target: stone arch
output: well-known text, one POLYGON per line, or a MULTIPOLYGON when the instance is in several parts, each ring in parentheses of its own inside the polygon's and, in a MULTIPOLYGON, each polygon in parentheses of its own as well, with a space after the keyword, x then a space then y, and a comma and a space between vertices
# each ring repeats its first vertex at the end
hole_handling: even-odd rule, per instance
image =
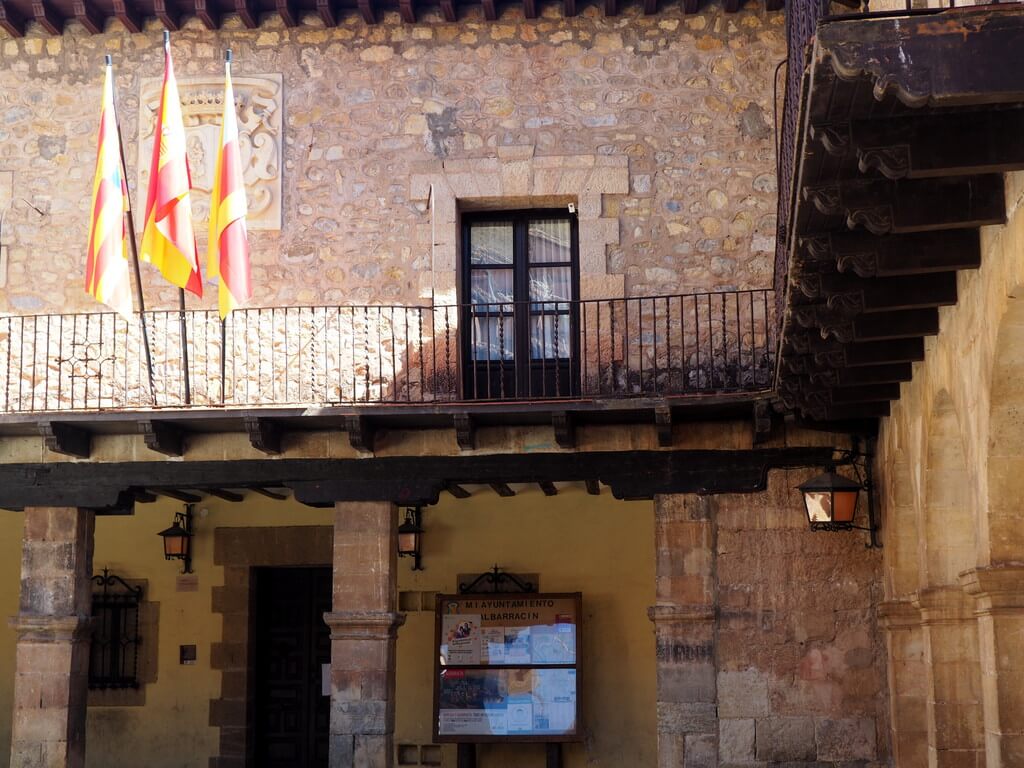
POLYGON ((906 599, 918 590, 920 579, 918 551, 919 535, 918 516, 915 499, 910 462, 903 447, 893 450, 892 459, 885 468, 884 481, 887 487, 884 496, 888 503, 884 509, 882 525, 885 536, 883 552, 885 596, 887 600, 906 599))
POLYGON ((1022 286, 1011 292, 1006 311, 1001 319, 994 349, 990 396, 989 429, 987 472, 987 512, 979 522, 982 537, 979 558, 983 564, 1019 563, 1024 560, 1024 528, 1021 524, 1020 501, 1024 496, 1024 297, 1022 286))
POLYGON ((922 585, 933 587, 957 584, 960 573, 974 567, 977 561, 977 537, 975 516, 970 504, 970 485, 959 421, 951 398, 947 390, 942 390, 934 400, 926 434, 923 524, 921 532, 921 567, 922 585))

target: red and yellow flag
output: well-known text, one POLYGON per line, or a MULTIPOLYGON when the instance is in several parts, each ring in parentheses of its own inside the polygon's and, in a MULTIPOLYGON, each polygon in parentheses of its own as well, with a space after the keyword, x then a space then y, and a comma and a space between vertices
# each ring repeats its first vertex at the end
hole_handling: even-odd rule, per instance
POLYGON ((186 154, 186 141, 177 86, 170 53, 169 37, 165 36, 165 70, 160 104, 154 131, 154 140, 141 251, 141 258, 157 266, 168 282, 202 297, 202 285, 196 244, 191 215, 190 196, 191 183, 186 154))
POLYGON ((127 319, 131 319, 133 311, 129 270, 126 254, 126 239, 124 213, 126 209, 127 189, 122 170, 119 138, 113 100, 112 66, 107 63, 103 88, 97 160, 94 178, 85 284, 86 292, 116 311, 127 319))
POLYGON ((225 66, 225 89, 222 120, 210 207, 208 254, 208 276, 220 276, 219 293, 219 309, 222 320, 235 308, 252 297, 250 260, 245 217, 247 212, 230 67, 230 51, 228 51, 225 66))

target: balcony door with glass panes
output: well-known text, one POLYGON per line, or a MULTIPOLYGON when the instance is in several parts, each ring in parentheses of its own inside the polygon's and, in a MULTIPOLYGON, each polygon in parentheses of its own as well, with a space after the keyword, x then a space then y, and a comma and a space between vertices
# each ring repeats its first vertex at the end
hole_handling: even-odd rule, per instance
POLYGON ((463 391, 467 399, 530 399, 572 396, 578 394, 578 230, 576 216, 563 209, 463 214, 463 361, 463 391))

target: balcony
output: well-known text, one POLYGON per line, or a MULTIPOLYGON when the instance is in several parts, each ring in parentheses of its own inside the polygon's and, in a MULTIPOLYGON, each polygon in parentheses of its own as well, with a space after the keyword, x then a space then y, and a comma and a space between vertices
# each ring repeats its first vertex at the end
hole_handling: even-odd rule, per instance
POLYGON ((0 317, 0 415, 17 424, 19 415, 126 413, 139 411, 222 412, 240 409, 367 409, 382 414, 398 406, 436 412, 439 404, 486 405, 618 402, 673 398, 700 402, 716 395, 743 398, 770 390, 775 365, 774 303, 770 290, 743 291, 564 302, 459 306, 314 306, 241 309, 222 324, 215 311, 147 311, 145 319, 153 370, 151 378, 141 326, 112 313, 34 315, 0 317))
POLYGON ((889 413, 890 401, 900 398, 900 383, 912 379, 912 363, 924 359, 925 337, 939 333, 939 308, 957 302, 957 272, 980 266, 979 228, 1006 222, 1003 173, 1024 168, 1024 45, 1024 2, 978 5, 891 0, 867 0, 852 8, 827 0, 796 0, 788 4, 789 64, 779 151, 779 214, 775 290, 781 337, 778 392, 786 406, 813 421, 872 421, 889 413))

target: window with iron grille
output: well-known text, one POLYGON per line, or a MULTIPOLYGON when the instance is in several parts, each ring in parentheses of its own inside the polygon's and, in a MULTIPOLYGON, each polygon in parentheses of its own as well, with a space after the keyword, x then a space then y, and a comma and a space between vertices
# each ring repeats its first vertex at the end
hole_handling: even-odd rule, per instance
POLYGON ((92 614, 93 622, 89 671, 89 688, 98 690, 119 689, 134 689, 139 687, 140 606, 144 587, 131 585, 120 577, 104 569, 102 573, 93 577, 92 614))

